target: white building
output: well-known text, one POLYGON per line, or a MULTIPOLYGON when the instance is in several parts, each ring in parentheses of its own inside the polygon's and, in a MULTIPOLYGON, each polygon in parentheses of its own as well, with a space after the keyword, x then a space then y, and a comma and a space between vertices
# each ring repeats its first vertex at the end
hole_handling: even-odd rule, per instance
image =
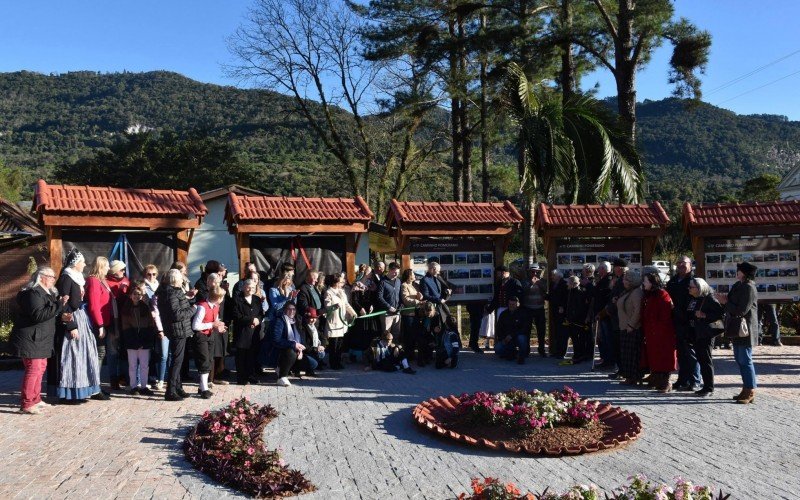
POLYGON ((800 164, 798 164, 785 175, 778 187, 782 200, 788 201, 793 200, 800 200, 800 164))

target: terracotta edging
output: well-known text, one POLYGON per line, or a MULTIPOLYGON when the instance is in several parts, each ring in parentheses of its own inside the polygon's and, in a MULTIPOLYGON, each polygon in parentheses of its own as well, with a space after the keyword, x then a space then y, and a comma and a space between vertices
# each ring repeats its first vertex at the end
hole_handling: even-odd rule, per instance
POLYGON ((453 411, 461 400, 457 396, 451 395, 447 397, 432 398, 417 405, 412 411, 412 415, 416 423, 430 432, 471 446, 482 447, 494 450, 503 450, 534 455, 558 456, 575 455, 610 449, 626 444, 638 438, 642 431, 641 421, 636 414, 608 404, 599 404, 597 411, 599 421, 610 428, 598 441, 590 442, 580 446, 552 448, 513 445, 503 441, 494 441, 461 434, 442 427, 436 417, 440 413, 453 411))

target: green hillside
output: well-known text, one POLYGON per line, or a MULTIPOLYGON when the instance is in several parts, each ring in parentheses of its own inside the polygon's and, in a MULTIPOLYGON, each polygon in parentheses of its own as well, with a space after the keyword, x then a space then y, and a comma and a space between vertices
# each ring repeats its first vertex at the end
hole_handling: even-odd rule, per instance
MULTIPOLYGON (((294 102, 280 94, 200 83, 171 72, 101 74, 93 72, 76 72, 53 76, 24 72, 0 74, 0 158, 9 166, 24 169, 27 180, 49 173, 54 166, 72 163, 114 143, 130 126, 181 131, 202 130, 212 135, 227 137, 248 162, 264 168, 264 186, 253 186, 278 194, 347 194, 334 160, 327 154, 305 122, 292 112, 294 102)), ((680 200, 712 201, 732 192, 746 179, 764 172, 784 174, 800 143, 800 123, 773 116, 743 116, 705 104, 692 107, 677 99, 644 102, 638 106, 639 144, 644 155, 651 196, 676 206, 680 200)), ((499 196, 513 195, 513 147, 500 147, 495 160, 509 165, 496 170, 498 184, 492 192, 499 196)), ((428 184, 419 187, 417 195, 439 198, 450 193, 444 171, 439 186, 428 184)), ((476 149, 475 164, 480 163, 476 149)))

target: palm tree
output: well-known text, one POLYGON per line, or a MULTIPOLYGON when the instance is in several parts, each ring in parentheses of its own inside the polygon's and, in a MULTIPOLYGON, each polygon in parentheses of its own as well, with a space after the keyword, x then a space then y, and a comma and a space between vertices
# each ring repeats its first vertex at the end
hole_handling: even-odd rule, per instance
POLYGON ((609 201, 616 199, 623 203, 636 203, 642 198, 643 178, 641 171, 641 162, 633 144, 627 139, 616 118, 603 104, 588 96, 582 95, 571 96, 563 103, 560 94, 543 85, 531 82, 519 66, 511 63, 506 91, 506 105, 519 128, 518 145, 519 151, 520 191, 525 205, 526 225, 525 230, 526 256, 529 264, 537 257, 533 225, 536 205, 540 201, 551 202, 563 191, 563 201, 567 203, 587 203, 609 201))

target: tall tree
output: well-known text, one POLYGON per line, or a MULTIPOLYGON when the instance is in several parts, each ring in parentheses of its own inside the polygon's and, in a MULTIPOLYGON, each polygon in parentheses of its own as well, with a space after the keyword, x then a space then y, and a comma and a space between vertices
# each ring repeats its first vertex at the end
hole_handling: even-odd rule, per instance
POLYGON ((23 187, 23 174, 20 169, 7 166, 1 157, 0 160, 0 198, 12 202, 16 202, 20 200, 21 191, 23 187))
POLYGON ((777 201, 781 199, 781 195, 778 189, 781 180, 780 176, 772 174, 762 174, 745 181, 739 194, 739 199, 744 202, 762 202, 777 201))
POLYGON ((697 28, 686 19, 674 20, 673 0, 591 0, 601 20, 594 28, 575 33, 575 42, 583 47, 611 72, 615 79, 618 99, 618 111, 627 135, 634 143, 636 138, 636 72, 649 62, 653 50, 668 39, 673 45, 673 53, 670 63, 671 68, 670 81, 676 85, 676 94, 701 98, 701 83, 695 72, 703 72, 707 62, 711 39, 710 34, 697 28))
POLYGON ((363 196, 369 203, 371 175, 375 172, 374 149, 365 119, 369 112, 365 109, 373 85, 380 73, 380 67, 363 58, 358 35, 364 24, 349 8, 333 0, 256 0, 255 5, 249 10, 247 20, 229 40, 229 47, 239 61, 228 69, 231 75, 254 82, 272 90, 287 92, 293 97, 299 111, 343 168, 354 196, 363 196), (311 101, 318 101, 323 113, 318 113, 311 101), (340 106, 350 111, 349 115, 341 112, 340 106))

